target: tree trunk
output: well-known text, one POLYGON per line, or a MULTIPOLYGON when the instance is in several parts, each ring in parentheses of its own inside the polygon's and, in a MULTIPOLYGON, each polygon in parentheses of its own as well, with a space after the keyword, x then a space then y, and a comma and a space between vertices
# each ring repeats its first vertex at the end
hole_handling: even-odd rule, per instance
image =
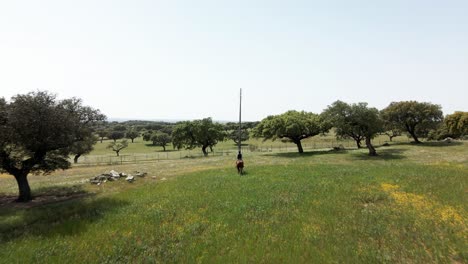
POLYGON ((74 156, 74 164, 77 164, 78 162, 78 160, 81 155, 82 154, 78 154, 74 156))
POLYGON ((356 143, 358 149, 362 148, 361 143, 361 139, 355 139, 356 143))
POLYGON ((119 156, 119 151, 116 151, 117 156, 119 156))
POLYGON ((103 143, 103 137, 101 137, 100 142, 101 143, 103 143))
POLYGON ((31 200, 32 200, 31 192, 29 184, 27 178, 27 173, 20 173, 22 174, 14 175, 14 176, 17 182, 19 190, 19 196, 17 200, 15 201, 20 202, 27 202, 31 200))
POLYGON ((204 156, 208 156, 208 154, 207 150, 206 150, 208 146, 202 146, 202 151, 204 155, 204 156))
POLYGON ((297 145, 298 151, 299 153, 303 153, 304 152, 303 149, 301 142, 301 140, 298 140, 293 142, 297 145))
POLYGON ((369 156, 377 156, 376 150, 375 149, 372 145, 371 143, 371 139, 367 137, 366 136, 365 142, 366 140, 366 145, 369 151, 369 156))
POLYGON ((164 153, 166 150, 166 146, 164 145, 162 145, 164 153))
POLYGON ((417 144, 421 143, 418 139, 415 133, 411 131, 412 132, 409 132, 412 137, 413 137, 415 143, 419 143, 417 144))
POLYGON ((417 143, 421 143, 418 139, 415 133, 415 125, 410 126, 409 124, 405 124, 406 129, 408 133, 412 136, 416 144, 417 143))
POLYGON ((134 143, 134 138, 131 138, 131 142, 134 143))
POLYGON ((391 143, 394 136, 389 136, 390 141, 391 143))

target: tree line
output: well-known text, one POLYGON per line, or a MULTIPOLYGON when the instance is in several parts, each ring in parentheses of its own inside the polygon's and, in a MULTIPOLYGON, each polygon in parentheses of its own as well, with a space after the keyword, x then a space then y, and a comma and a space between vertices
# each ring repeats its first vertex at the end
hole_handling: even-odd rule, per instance
POLYGON ((331 128, 335 128, 335 136, 340 139, 347 138, 355 140, 357 148, 362 148, 362 140, 372 156, 378 155, 372 143, 372 139, 379 134, 386 134, 391 139, 405 133, 413 139, 415 143, 421 143, 420 138, 441 139, 446 137, 461 138, 468 134, 468 112, 456 112, 444 118, 440 105, 425 102, 409 101, 393 102, 388 106, 380 111, 364 102, 352 104, 340 101, 336 101, 327 107, 322 113, 316 114, 307 112, 289 111, 283 114, 269 116, 261 121, 254 131, 254 136, 274 140, 278 138, 285 138, 297 145, 299 154, 303 152, 301 140, 309 137, 328 132, 331 128))
MULTIPOLYGON (((18 201, 28 201, 32 199, 30 188, 27 178, 30 173, 49 173, 58 169, 66 169, 70 167, 69 157, 72 156, 75 162, 82 155, 90 152, 97 141, 107 137, 113 141, 107 146, 117 153, 129 144, 126 140, 116 141, 126 137, 132 141, 141 135, 146 140, 165 147, 172 142, 173 147, 191 149, 200 147, 205 156, 219 142, 229 138, 235 141, 239 140, 238 123, 219 124, 210 118, 172 123, 143 121, 113 122, 106 122, 106 116, 98 110, 85 105, 77 98, 58 100, 55 95, 42 91, 13 96, 9 102, 0 97, 0 172, 11 174, 17 181, 19 192, 18 201)), ((334 127, 337 138, 352 138, 359 149, 364 142, 369 151, 369 155, 378 155, 371 141, 377 134, 386 133, 391 138, 406 133, 418 144, 422 137, 437 139, 448 137, 459 138, 468 135, 468 112, 458 112, 444 117, 440 106, 432 103, 411 101, 393 102, 382 111, 363 103, 351 104, 340 101, 336 101, 319 114, 292 110, 279 115, 271 115, 258 122, 244 123, 241 132, 241 141, 247 140, 250 135, 259 138, 275 140, 279 139, 288 140, 296 144, 299 153, 303 153, 301 141, 306 138, 325 133, 334 127)))
POLYGON ((243 122, 239 138, 239 124, 234 122, 220 123, 213 122, 212 118, 206 118, 201 120, 176 122, 176 123, 153 121, 136 121, 114 122, 101 122, 96 130, 95 134, 99 137, 101 144, 104 139, 114 140, 106 146, 116 153, 117 157, 122 149, 128 147, 128 143, 126 139, 130 139, 133 144, 135 138, 141 137, 145 141, 151 142, 152 146, 161 146, 164 152, 170 144, 175 149, 185 148, 190 149, 200 147, 205 155, 208 155, 208 150, 211 150, 219 141, 230 140, 237 144, 239 140, 243 142, 250 138, 250 131, 260 122, 243 122))

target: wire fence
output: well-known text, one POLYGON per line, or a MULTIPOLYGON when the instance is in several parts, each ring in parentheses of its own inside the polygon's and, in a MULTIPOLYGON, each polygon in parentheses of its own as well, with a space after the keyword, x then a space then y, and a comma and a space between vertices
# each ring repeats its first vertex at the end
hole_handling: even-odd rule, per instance
MULTIPOLYGON (((80 158, 78 163, 72 166, 92 166, 111 165, 128 164, 151 163, 167 160, 189 159, 200 158, 204 156, 201 150, 196 149, 194 150, 183 150, 146 153, 140 153, 126 154, 118 156, 114 155, 87 155, 80 158)), ((293 144, 294 143, 275 142, 275 144, 250 144, 242 147, 243 154, 248 156, 255 153, 270 152, 297 152, 298 150, 297 145, 293 144)), ((334 140, 326 140, 308 141, 302 145, 304 151, 323 150, 327 150, 335 148, 354 149, 358 148, 354 140, 334 140)), ((231 156, 235 158, 238 151, 236 147, 222 148, 223 147, 218 148, 214 147, 212 151, 208 152, 208 156, 231 156)), ((382 139, 376 139, 372 143, 377 146, 389 142, 382 139)), ((408 139, 401 139, 397 140, 394 140, 393 143, 398 143, 409 142, 408 139)))

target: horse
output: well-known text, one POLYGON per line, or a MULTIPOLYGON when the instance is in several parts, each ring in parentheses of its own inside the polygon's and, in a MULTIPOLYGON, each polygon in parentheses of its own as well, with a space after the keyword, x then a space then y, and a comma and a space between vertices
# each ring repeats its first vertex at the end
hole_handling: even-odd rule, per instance
POLYGON ((236 163, 236 167, 238 171, 238 174, 242 175, 243 173, 244 164, 243 160, 237 160, 236 163))

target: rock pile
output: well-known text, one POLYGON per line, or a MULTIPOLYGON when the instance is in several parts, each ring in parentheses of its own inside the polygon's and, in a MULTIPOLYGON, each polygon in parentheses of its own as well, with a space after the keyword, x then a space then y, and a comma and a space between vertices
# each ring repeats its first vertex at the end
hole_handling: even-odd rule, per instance
POLYGON ((135 176, 139 177, 143 177, 147 175, 147 173, 146 172, 142 172, 136 171, 134 175, 128 174, 124 172, 120 172, 120 173, 114 170, 110 171, 96 176, 91 178, 89 181, 90 183, 99 185, 108 181, 115 181, 120 179, 121 178, 125 178, 126 181, 131 183, 135 180, 135 176))
POLYGON ((135 174, 135 176, 142 177, 144 177, 148 174, 146 172, 142 172, 136 171, 135 174))

